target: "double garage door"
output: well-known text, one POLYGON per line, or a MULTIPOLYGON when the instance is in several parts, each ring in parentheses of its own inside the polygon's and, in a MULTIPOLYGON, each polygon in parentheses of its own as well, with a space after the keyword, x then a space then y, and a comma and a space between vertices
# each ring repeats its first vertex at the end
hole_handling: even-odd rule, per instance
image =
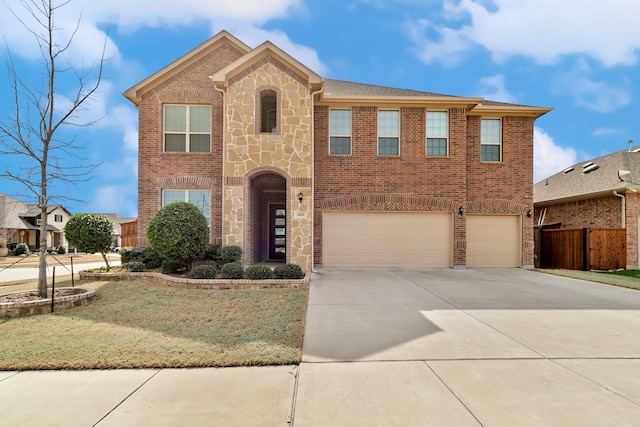
MULTIPOLYGON (((335 267, 425 267, 444 268, 453 266, 453 214, 449 212, 364 212, 324 211, 323 216, 323 265, 335 267)), ((467 267, 520 267, 520 229, 518 216, 494 216, 468 215, 466 219, 467 223, 467 267)))

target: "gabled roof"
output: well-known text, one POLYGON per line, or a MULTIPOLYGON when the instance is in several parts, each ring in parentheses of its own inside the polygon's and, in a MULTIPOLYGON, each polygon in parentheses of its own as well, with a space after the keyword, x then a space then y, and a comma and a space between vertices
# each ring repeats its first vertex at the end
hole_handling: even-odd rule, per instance
POLYGON ((624 150, 575 164, 539 182, 534 185, 534 204, 539 205, 546 205, 565 201, 580 200, 607 195, 611 195, 614 191, 621 193, 640 191, 640 146, 629 150, 624 150))
POLYGON ((240 51, 245 52, 251 51, 251 48, 229 33, 223 30, 208 40, 139 83, 128 89, 122 94, 137 106, 139 103, 141 94, 144 93, 165 81, 197 61, 214 49, 221 42, 227 42, 231 44, 240 51))
POLYGON ((245 70, 252 64, 268 56, 274 56, 291 68, 308 81, 310 86, 318 89, 322 83, 322 78, 316 73, 269 41, 266 41, 240 58, 220 70, 210 77, 216 86, 221 87, 226 86, 228 79, 245 70))

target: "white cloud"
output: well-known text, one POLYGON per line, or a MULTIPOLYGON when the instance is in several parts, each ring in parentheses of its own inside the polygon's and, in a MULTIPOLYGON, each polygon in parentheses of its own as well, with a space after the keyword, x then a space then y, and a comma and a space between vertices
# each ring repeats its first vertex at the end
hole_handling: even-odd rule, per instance
POLYGON ((87 208, 87 210, 99 213, 117 213, 129 217, 137 217, 137 203, 136 205, 137 183, 132 184, 116 186, 114 185, 103 186, 98 188, 92 198, 92 203, 87 208))
POLYGON ((479 81, 480 92, 479 95, 488 100, 510 103, 516 103, 517 101, 516 97, 510 94, 505 87, 505 80, 503 74, 498 74, 484 78, 479 81))
POLYGON ((586 76, 589 70, 582 60, 578 67, 568 72, 558 73, 554 79, 554 90, 558 93, 564 93, 574 97, 574 102, 580 106, 590 110, 602 113, 607 113, 612 112, 631 103, 632 99, 629 90, 613 86, 608 83, 597 81, 586 76))
POLYGON ((472 47, 473 43, 461 32, 441 26, 437 26, 429 20, 423 19, 407 23, 407 31, 415 46, 414 50, 419 58, 426 63, 430 63, 435 61, 439 61, 448 67, 457 65, 464 58, 464 53, 472 47), (434 41, 423 35, 427 32, 434 32, 438 33, 439 41, 434 41))
POLYGON ((576 150, 570 147, 566 148, 556 145, 551 136, 539 127, 534 127, 534 182, 538 182, 577 162, 577 154, 576 150))
POLYGON ((586 1, 582 0, 495 0, 490 2, 479 0, 445 0, 445 9, 450 19, 448 27, 435 28, 436 37, 423 35, 416 43, 422 52, 420 56, 425 62, 438 61, 448 62, 451 56, 458 58, 463 50, 469 50, 474 44, 483 46, 491 52, 495 60, 500 62, 511 56, 519 55, 533 58, 536 62, 544 64, 552 63, 563 55, 584 54, 597 60, 608 67, 618 65, 634 65, 638 59, 637 51, 640 47, 640 32, 636 31, 640 24, 640 2, 633 0, 586 1), (471 20, 460 24, 461 16, 471 20))

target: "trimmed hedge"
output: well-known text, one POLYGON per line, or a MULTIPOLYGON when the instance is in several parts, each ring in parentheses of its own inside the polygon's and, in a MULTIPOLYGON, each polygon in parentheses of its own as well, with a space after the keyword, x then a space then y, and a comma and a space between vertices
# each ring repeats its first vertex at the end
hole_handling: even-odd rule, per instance
POLYGON ((244 271, 243 266, 239 263, 233 262, 222 265, 221 274, 223 279, 242 279, 244 271))
POLYGON ((195 279, 215 279, 217 272, 215 266, 206 264, 201 264, 203 265, 198 265, 194 267, 190 273, 190 278, 195 279))
POLYGON ((264 280, 273 278, 273 271, 269 267, 260 265, 253 265, 246 268, 244 272, 244 278, 252 280, 264 280))
POLYGON ((296 264, 286 264, 284 265, 279 265, 274 268, 273 273, 274 278, 279 279, 300 279, 304 277, 304 274, 300 266, 296 264))
POLYGON ((145 267, 144 263, 136 261, 131 261, 133 262, 129 262, 122 265, 123 268, 131 272, 143 272, 145 267))

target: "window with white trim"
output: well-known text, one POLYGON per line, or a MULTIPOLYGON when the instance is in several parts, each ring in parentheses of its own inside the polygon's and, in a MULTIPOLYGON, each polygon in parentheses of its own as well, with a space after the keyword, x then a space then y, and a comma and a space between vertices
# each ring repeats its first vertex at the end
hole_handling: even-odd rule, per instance
POLYGON ((54 221, 57 222, 63 222, 63 216, 58 214, 55 214, 54 217, 54 221))
POLYGON ((331 109, 329 112, 329 154, 334 155, 351 155, 351 110, 347 109, 331 109))
POLYGON ((483 118, 481 121, 481 136, 480 140, 481 146, 481 161, 492 162, 501 162, 501 119, 489 119, 483 118))
POLYGON ((191 203, 197 206, 206 218, 208 223, 210 223, 210 191, 206 190, 163 190, 162 195, 162 206, 165 206, 171 203, 178 202, 186 202, 191 203))
POLYGON ((427 111, 426 120, 426 156, 448 156, 448 111, 427 111))
POLYGON ((203 105, 164 105, 164 150, 167 152, 210 152, 211 128, 211 107, 203 105))
POLYGON ((400 115, 398 110, 378 110, 378 155, 383 156, 398 156, 399 152, 400 115))

